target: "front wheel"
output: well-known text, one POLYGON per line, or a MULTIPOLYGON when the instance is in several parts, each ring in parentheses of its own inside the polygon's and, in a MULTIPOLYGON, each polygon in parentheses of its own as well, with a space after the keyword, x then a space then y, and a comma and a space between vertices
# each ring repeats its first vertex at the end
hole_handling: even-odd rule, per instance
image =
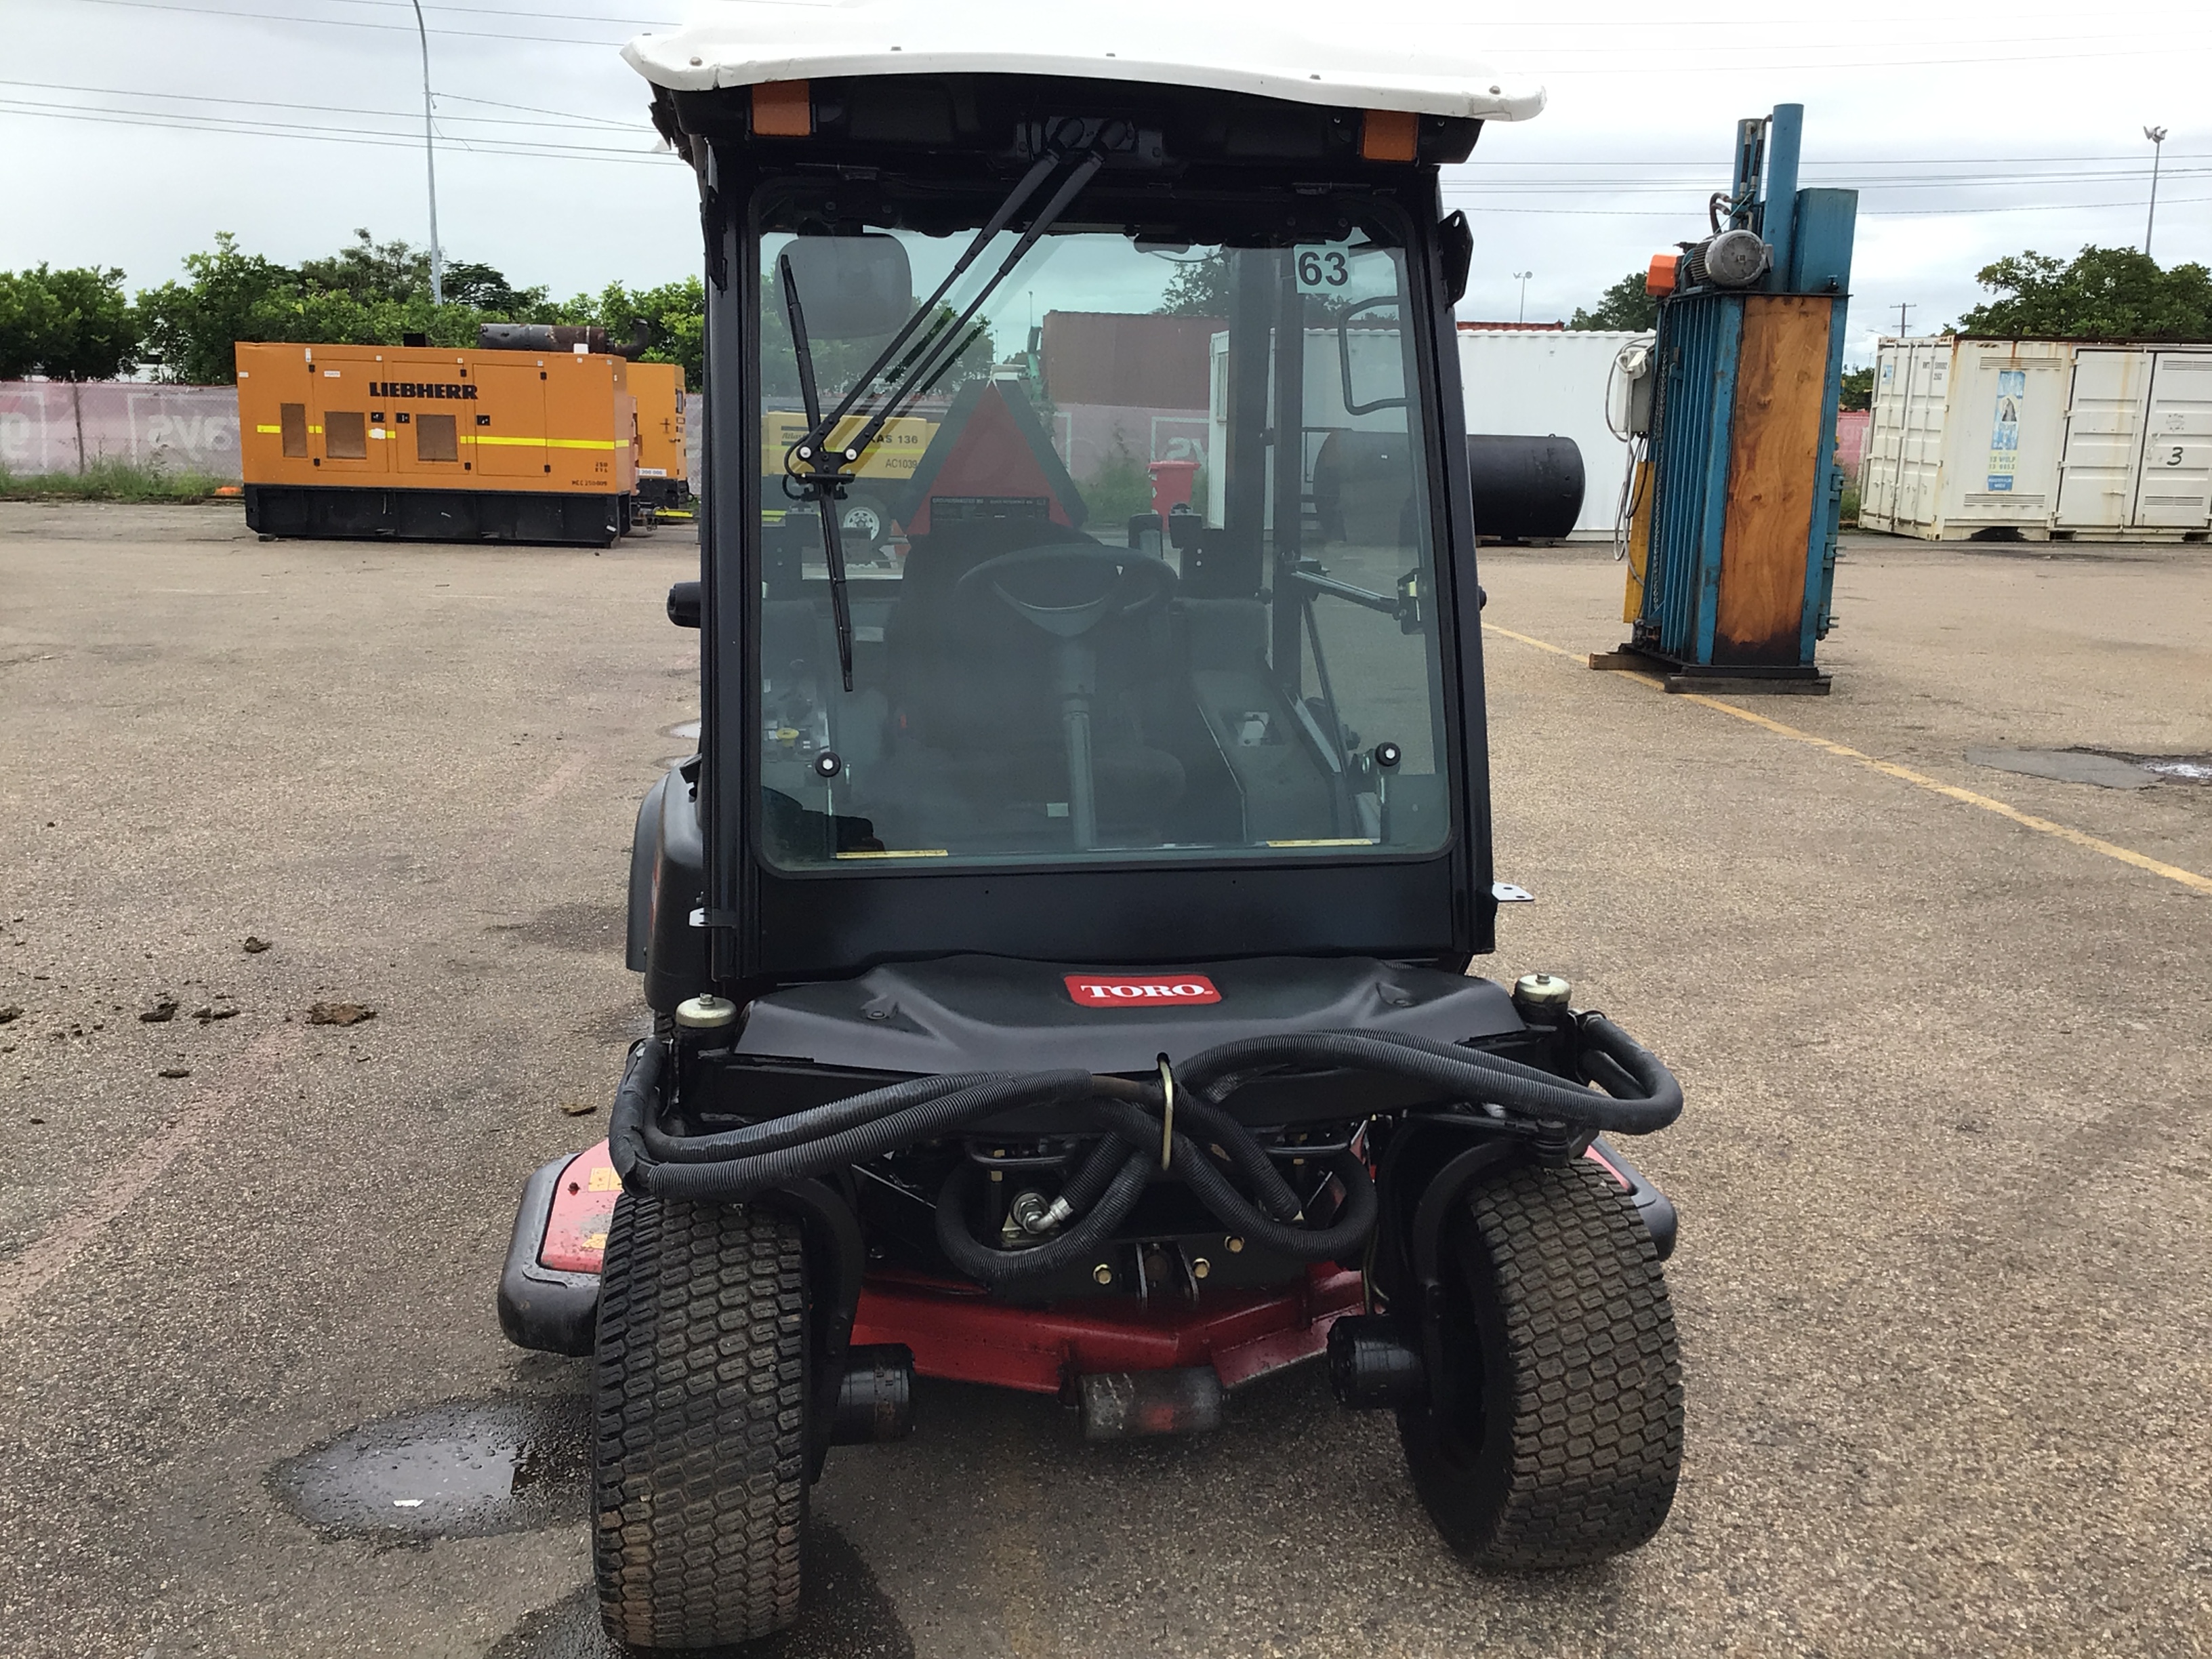
POLYGON ((806 1285, 799 1225, 766 1210, 623 1195, 618 1199, 606 1243, 598 1327, 594 1565, 604 1626, 614 1640, 645 1650, 714 1646, 757 1639, 788 1627, 799 1614, 808 1480, 806 1285))
POLYGON ((1401 1437, 1416 1489, 1445 1540, 1478 1566, 1511 1571, 1566 1567, 1601 1560, 1643 1544, 1663 1524, 1675 1490, 1682 1441, 1682 1389, 1671 1306, 1652 1239, 1630 1200, 1585 1159, 1563 1168, 1525 1164, 1475 1188, 1446 1228, 1427 1401, 1400 1413, 1401 1437))

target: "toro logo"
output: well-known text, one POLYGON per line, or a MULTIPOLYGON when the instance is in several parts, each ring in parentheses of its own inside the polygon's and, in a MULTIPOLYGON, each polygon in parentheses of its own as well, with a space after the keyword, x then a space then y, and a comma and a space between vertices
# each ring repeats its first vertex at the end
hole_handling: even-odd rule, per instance
POLYGON ((1069 975, 1063 980, 1073 1000, 1079 1006, 1096 1007, 1130 1007, 1218 1003, 1222 996, 1210 979, 1200 974, 1174 975, 1114 976, 1097 975, 1069 975))

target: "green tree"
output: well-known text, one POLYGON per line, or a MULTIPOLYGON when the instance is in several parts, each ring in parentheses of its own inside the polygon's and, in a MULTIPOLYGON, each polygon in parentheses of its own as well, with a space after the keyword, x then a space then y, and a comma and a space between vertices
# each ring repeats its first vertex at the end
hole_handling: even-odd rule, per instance
POLYGON ((2086 246, 2071 262, 2030 251, 1996 261, 1976 274, 1978 283, 2000 296, 1966 312, 1956 325, 1959 332, 1990 337, 2090 339, 2212 339, 2212 270, 2194 263, 2164 268, 2138 250, 2086 246))
MULTIPOLYGON (((612 344, 626 345, 638 321, 647 325, 650 343, 641 356, 643 361, 681 364, 689 386, 695 390, 702 386, 704 296, 702 278, 694 276, 647 289, 631 289, 618 283, 611 283, 596 296, 579 296, 552 309, 560 315, 522 319, 605 328, 612 344)), ((543 291, 529 290, 524 298, 543 291)))
POLYGON ((1199 259, 1178 264, 1164 290, 1157 314, 1206 318, 1227 318, 1231 311, 1232 272, 1227 252, 1218 250, 1199 259))
POLYGON ((1605 289, 1594 307, 1576 309, 1567 325, 1573 330, 1648 331, 1656 327, 1659 301, 1645 290, 1646 274, 1640 270, 1631 273, 1605 289))
POLYGON ((111 379, 134 368, 139 326, 134 310, 122 289, 123 271, 86 267, 54 270, 43 263, 33 270, 0 274, 0 379, 17 379, 33 373, 70 380, 111 379))
POLYGON ((1874 369, 1869 367, 1844 371, 1840 377, 1839 410, 1848 411, 1864 411, 1871 409, 1874 369))
MULTIPOLYGON (((433 344, 458 349, 473 346, 483 320, 599 323, 599 302, 580 299, 566 307, 550 304, 543 288, 516 289, 501 272, 488 265, 459 261, 449 268, 446 302, 438 306, 430 300, 428 254, 402 241, 377 242, 362 228, 355 244, 294 269, 240 251, 232 234, 218 233, 213 251, 186 257, 187 281, 166 283, 140 295, 145 356, 168 380, 203 384, 229 383, 234 377, 234 343, 244 340, 331 343, 397 343, 410 333, 421 333, 433 344)), ((627 316, 618 331, 628 337, 627 316)))

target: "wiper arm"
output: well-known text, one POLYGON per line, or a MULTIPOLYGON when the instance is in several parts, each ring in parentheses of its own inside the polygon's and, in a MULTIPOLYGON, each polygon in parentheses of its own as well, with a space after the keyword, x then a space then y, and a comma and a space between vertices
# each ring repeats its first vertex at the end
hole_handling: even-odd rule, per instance
MULTIPOLYGON (((910 316, 847 392, 826 424, 818 419, 818 411, 809 409, 808 443, 818 451, 919 328, 935 316, 938 305, 986 247, 1006 227, 1064 158, 1057 153, 1048 153, 1030 169, 972 240, 932 295, 910 316)), ((934 337, 941 325, 930 328, 927 337, 934 337)))
MULTIPOLYGON (((839 469, 823 466, 821 446, 808 446, 814 451, 812 474, 802 481, 813 490, 821 522, 843 690, 854 690, 852 629, 841 529, 836 507, 839 469)), ((805 411, 811 430, 820 423, 818 390, 803 311, 792 264, 787 252, 778 258, 787 321, 792 337, 805 411)))
POLYGON ((948 339, 955 343, 951 351, 925 356, 890 398, 866 423, 847 449, 854 454, 862 453, 885 426, 928 392, 973 342, 962 337, 978 311, 1068 207, 1103 165, 1103 155, 1095 149, 1061 186, 949 328, 935 332, 939 348, 948 339), (923 366, 931 369, 926 376, 921 372, 923 366))

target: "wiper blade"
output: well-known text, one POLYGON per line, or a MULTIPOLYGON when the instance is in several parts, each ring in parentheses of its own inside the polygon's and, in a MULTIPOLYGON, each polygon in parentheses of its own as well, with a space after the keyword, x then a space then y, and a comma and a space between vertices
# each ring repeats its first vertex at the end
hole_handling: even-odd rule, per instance
MULTIPOLYGON (((814 475, 803 481, 813 489, 820 519, 843 689, 849 693, 854 690, 852 628, 841 530, 835 506, 838 487, 836 469, 822 466, 820 446, 814 444, 814 475)), ((792 337, 804 406, 811 430, 820 422, 819 396, 803 311, 792 264, 787 252, 778 258, 787 321, 792 337)))

